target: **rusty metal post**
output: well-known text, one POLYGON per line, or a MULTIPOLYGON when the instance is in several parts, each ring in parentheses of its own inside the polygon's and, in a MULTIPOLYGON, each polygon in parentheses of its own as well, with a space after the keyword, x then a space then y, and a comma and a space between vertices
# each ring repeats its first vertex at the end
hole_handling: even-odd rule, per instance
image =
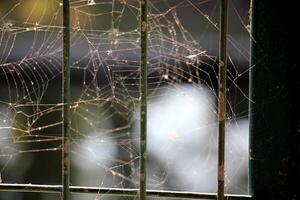
POLYGON ((62 133, 63 137, 62 162, 62 200, 70 200, 70 191, 69 187, 70 183, 70 160, 69 155, 70 141, 69 137, 70 131, 70 13, 70 9, 69 0, 63 0, 63 71, 62 75, 63 83, 62 85, 63 89, 63 111, 62 109, 63 127, 62 133))
POLYGON ((146 169, 147 159, 147 151, 146 147, 147 143, 147 30, 148 26, 147 17, 147 0, 141 0, 140 4, 141 8, 141 20, 140 24, 141 38, 141 44, 140 42, 141 48, 141 67, 140 71, 141 75, 140 88, 141 103, 140 118, 140 187, 139 196, 140 200, 145 200, 146 198, 146 181, 147 173, 146 169))
POLYGON ((225 157, 225 134, 226 112, 226 95, 227 61, 227 18, 228 18, 227 14, 227 10, 228 4, 227 0, 221 0, 220 8, 220 12, 219 45, 219 74, 218 81, 219 79, 218 88, 218 119, 219 127, 218 150, 218 200, 224 200, 224 183, 225 171, 224 167, 225 157))

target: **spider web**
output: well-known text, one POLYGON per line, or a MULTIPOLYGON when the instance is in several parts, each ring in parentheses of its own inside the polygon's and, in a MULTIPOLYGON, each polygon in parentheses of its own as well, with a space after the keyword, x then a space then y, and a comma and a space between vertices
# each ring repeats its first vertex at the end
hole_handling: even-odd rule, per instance
MULTIPOLYGON (((218 18, 218 2, 214 0, 151 0, 149 4, 148 73, 148 110, 148 149, 149 153, 148 176, 148 189, 196 191, 201 192, 216 192, 217 166, 217 78, 218 18)), ((140 32, 139 28, 140 6, 138 0, 71 0, 71 88, 72 102, 70 106, 71 112, 71 185, 126 188, 138 188, 139 178, 139 122, 140 32)), ((0 112, 0 170, 2 182, 18 183, 61 184, 61 155, 62 105, 61 101, 62 51, 62 2, 57 0, 16 0, 0 4, 1 27, 0 46, 0 79, 1 83, 0 112)), ((249 3, 230 0, 229 49, 227 124, 226 153, 226 192, 247 194, 248 142, 247 118, 248 110, 247 84, 248 76, 248 46, 249 32, 247 8, 249 3)), ((105 198, 103 194, 91 195, 91 199, 105 198)), ((75 195, 73 199, 89 199, 84 195, 75 195)))

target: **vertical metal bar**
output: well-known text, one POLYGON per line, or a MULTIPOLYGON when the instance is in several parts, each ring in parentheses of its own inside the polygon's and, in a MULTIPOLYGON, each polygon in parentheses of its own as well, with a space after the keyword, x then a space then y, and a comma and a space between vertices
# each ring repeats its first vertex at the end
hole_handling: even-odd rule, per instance
POLYGON ((70 25, 69 0, 63 0, 63 71, 62 75, 63 79, 63 85, 62 83, 63 91, 62 95, 63 97, 63 109, 62 113, 63 121, 63 128, 62 132, 63 136, 62 165, 62 200, 70 200, 70 191, 69 187, 70 181, 70 166, 69 149, 70 143, 69 139, 70 129, 70 76, 70 25))
POLYGON ((141 116, 140 125, 140 187, 139 196, 140 200, 145 200, 146 198, 146 179, 147 175, 146 171, 147 157, 147 151, 146 147, 147 143, 147 30, 148 26, 147 21, 147 0, 141 0, 140 4, 141 8, 141 20, 140 24, 141 38, 141 79, 140 81, 141 103, 140 118, 141 116))
POLYGON ((225 133, 226 111, 226 82, 227 60, 227 14, 228 0, 221 0, 220 9, 220 27, 219 32, 220 30, 219 37, 219 69, 218 100, 218 117, 219 127, 218 150, 218 200, 224 200, 224 182, 225 172, 224 168, 225 154, 225 133))

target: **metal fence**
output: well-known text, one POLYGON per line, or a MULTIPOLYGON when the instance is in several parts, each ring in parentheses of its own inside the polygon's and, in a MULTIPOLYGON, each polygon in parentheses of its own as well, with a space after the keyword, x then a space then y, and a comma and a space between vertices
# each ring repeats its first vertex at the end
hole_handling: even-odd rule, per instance
POLYGON ((70 130, 70 55, 70 9, 69 0, 63 0, 63 99, 63 137, 62 141, 63 145, 62 156, 62 185, 44 185, 22 184, 0 184, 0 190, 5 191, 32 192, 61 193, 63 200, 70 200, 70 193, 93 193, 118 196, 138 196, 140 200, 144 200, 148 197, 167 197, 182 198, 205 199, 216 199, 220 200, 229 199, 250 199, 251 195, 233 195, 224 193, 224 174, 225 130, 226 96, 226 82, 227 60, 227 14, 228 0, 220 0, 220 16, 219 39, 219 76, 218 99, 218 114, 219 132, 218 155, 218 186, 218 193, 205 193, 187 192, 173 191, 147 190, 146 187, 147 168, 146 164, 147 158, 147 73, 147 0, 140 0, 141 19, 140 22, 141 43, 141 58, 140 94, 141 99, 140 122, 140 189, 133 189, 90 187, 70 186, 70 163, 69 150, 70 142, 69 138, 70 130))

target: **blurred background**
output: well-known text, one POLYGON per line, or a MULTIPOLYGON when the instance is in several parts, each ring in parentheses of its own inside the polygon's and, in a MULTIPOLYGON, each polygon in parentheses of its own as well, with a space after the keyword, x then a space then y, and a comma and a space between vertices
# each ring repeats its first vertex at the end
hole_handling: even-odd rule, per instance
MULTIPOLYGON (((218 48, 219 0, 153 0, 149 3, 148 76, 148 150, 149 154, 147 187, 150 189, 203 192, 217 192, 217 114, 218 48)), ((71 184, 81 186, 128 188, 138 188, 139 178, 139 79, 140 51, 139 18, 140 12, 138 0, 71 0, 71 107, 71 184)), ((62 94, 61 90, 62 54, 62 0, 0 0, 0 93, 0 182, 4 183, 61 184, 61 154, 62 94)), ((225 183, 226 193, 248 194, 248 116, 249 25, 249 1, 229 0, 228 70, 227 74, 228 92, 227 105, 225 183)), ((0 191, 0 200, 40 200, 61 199, 59 194, 7 192, 0 191)), ((131 199, 127 197, 115 197, 102 194, 92 195, 74 194, 71 199, 131 199)))

